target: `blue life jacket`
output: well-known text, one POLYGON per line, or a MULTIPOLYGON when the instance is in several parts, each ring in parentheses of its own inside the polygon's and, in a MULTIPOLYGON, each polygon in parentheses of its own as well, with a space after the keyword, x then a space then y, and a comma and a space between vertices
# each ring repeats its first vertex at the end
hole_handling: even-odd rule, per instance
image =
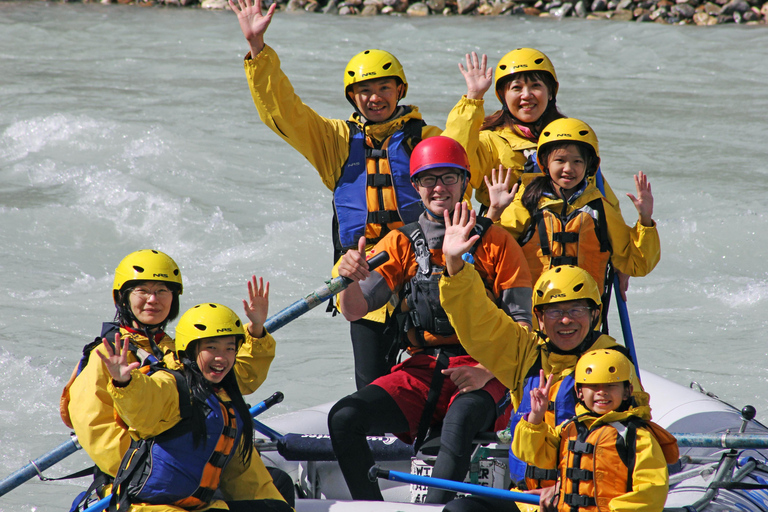
POLYGON ((420 197, 412 185, 410 179, 410 154, 413 146, 420 141, 423 120, 413 119, 405 123, 403 127, 383 142, 381 148, 372 148, 366 145, 366 137, 357 124, 348 121, 350 132, 350 147, 349 156, 334 190, 334 237, 335 249, 339 254, 356 246, 359 238, 366 234, 366 225, 371 224, 379 226, 378 237, 367 241, 374 244, 389 231, 415 221, 423 210, 420 197), (384 210, 381 190, 385 187, 394 187, 396 210, 384 210), (379 206, 368 204, 367 193, 369 188, 375 188, 378 196, 379 206), (389 172, 379 173, 382 164, 388 166, 389 172), (368 159, 375 159, 373 169, 369 170, 368 159))
MULTIPOLYGON (((549 403, 549 410, 555 413, 555 425, 559 425, 575 416, 575 407, 578 401, 574 387, 575 381, 572 373, 560 380, 555 400, 549 403)), ((531 411, 530 394, 531 390, 539 387, 540 379, 541 359, 539 358, 537 364, 531 367, 526 377, 521 402, 517 410, 510 420, 510 433, 513 438, 515 429, 522 418, 531 411)), ((532 466, 528 467, 526 463, 516 457, 510 447, 509 454, 509 465, 510 475, 513 482, 520 482, 527 478, 537 480, 555 480, 557 475, 556 471, 548 472, 532 466)))
POLYGON ((207 397, 205 414, 206 437, 195 446, 193 438, 190 394, 182 373, 164 368, 159 368, 174 375, 179 390, 182 421, 156 437, 134 441, 124 457, 114 483, 115 497, 111 505, 117 505, 117 510, 123 510, 123 504, 134 503, 171 504, 189 509, 199 508, 211 502, 218 487, 221 473, 237 451, 243 430, 243 420, 230 403, 221 401, 213 392, 207 397), (228 449, 217 451, 217 445, 224 436, 228 449), (206 480, 214 483, 208 487, 201 487, 205 475, 206 480))

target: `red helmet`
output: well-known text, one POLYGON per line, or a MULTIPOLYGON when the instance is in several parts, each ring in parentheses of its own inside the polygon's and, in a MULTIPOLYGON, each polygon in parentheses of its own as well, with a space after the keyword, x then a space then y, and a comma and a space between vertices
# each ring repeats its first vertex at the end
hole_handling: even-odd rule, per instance
POLYGON ((453 139, 445 136, 435 136, 422 140, 413 150, 410 160, 410 175, 411 179, 420 172, 435 168, 456 168, 464 171, 467 177, 470 177, 468 156, 462 145, 453 139))

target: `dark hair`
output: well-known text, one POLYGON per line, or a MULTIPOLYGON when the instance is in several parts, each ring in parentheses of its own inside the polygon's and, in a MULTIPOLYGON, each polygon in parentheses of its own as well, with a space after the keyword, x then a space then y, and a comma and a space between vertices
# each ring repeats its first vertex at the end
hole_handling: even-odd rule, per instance
MULTIPOLYGON (((209 395, 214 392, 213 385, 203 375, 197 364, 196 357, 189 357, 197 352, 198 339, 189 343, 185 350, 177 353, 179 359, 184 366, 184 376, 191 393, 193 404, 191 421, 193 437, 193 443, 196 447, 207 436, 206 425, 206 412, 208 408, 206 401, 209 395)), ((231 400, 232 405, 239 415, 243 423, 240 456, 243 463, 247 466, 252 456, 253 446, 253 421, 248 407, 239 388, 233 367, 231 368, 224 377, 218 386, 224 390, 231 400)))
MULTIPOLYGON (((503 91, 508 83, 517 79, 521 79, 527 82, 534 81, 540 81, 544 83, 549 93, 553 97, 549 100, 545 110, 537 121, 533 123, 524 123, 515 118, 510 112, 505 101, 502 101, 503 105, 502 109, 486 117, 479 130, 493 130, 500 127, 511 126, 515 124, 523 125, 530 129, 537 141, 544 127, 554 120, 567 117, 561 113, 556 104, 556 89, 557 85, 551 74, 541 71, 524 71, 522 72, 514 73, 500 79, 497 83, 497 91, 503 91)), ((503 94, 498 94, 503 98, 503 94)))
POLYGON ((180 301, 179 297, 181 288, 178 283, 162 281, 132 280, 125 282, 120 290, 116 308, 115 321, 124 326, 132 326, 134 321, 138 322, 131 309, 129 297, 132 291, 142 283, 153 282, 160 282, 166 285, 173 295, 173 299, 170 310, 165 320, 160 324, 146 327, 155 327, 164 330, 166 325, 177 317, 180 311, 180 301))
POLYGON ((565 140, 548 143, 541 148, 537 155, 538 160, 542 163, 541 169, 544 174, 533 179, 526 187, 521 200, 523 205, 532 215, 536 209, 541 198, 544 193, 548 193, 557 196, 553 183, 548 171, 548 157, 554 151, 561 148, 572 145, 576 146, 585 162, 585 166, 586 170, 584 178, 585 179, 596 171, 597 158, 594 149, 588 144, 582 142, 565 140))

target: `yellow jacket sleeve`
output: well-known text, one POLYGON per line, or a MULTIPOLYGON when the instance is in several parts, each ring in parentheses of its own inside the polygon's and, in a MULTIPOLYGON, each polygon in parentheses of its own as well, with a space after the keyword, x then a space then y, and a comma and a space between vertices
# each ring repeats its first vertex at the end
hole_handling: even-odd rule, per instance
POLYGON ((461 144, 467 152, 470 164, 470 184, 473 189, 478 189, 484 182, 483 177, 491 171, 483 167, 483 162, 480 158, 481 154, 479 150, 479 130, 484 118, 483 99, 478 100, 468 99, 465 94, 451 111, 447 119, 446 128, 442 134, 455 140, 461 144))
POLYGON ((276 487, 257 450, 254 448, 250 461, 247 465, 243 464, 240 454, 240 447, 238 446, 233 457, 224 469, 222 473, 220 488, 226 501, 270 499, 284 501, 276 487))
MULTIPOLYGON (((107 389, 111 376, 96 352, 105 353, 103 346, 98 346, 90 354, 88 363, 72 384, 70 391, 69 413, 78 441, 85 451, 102 471, 114 477, 119 467, 122 457, 129 447, 131 439, 126 430, 117 424, 114 414, 114 405, 112 397, 107 389)), ((128 357, 133 361, 137 361, 131 353, 128 357)))
POLYGON ((663 508, 667 497, 668 487, 668 477, 667 464, 660 445, 649 431, 643 428, 638 428, 636 440, 636 459, 632 479, 632 491, 611 500, 609 504, 610 510, 614 512, 660 512, 663 508))
POLYGON ((175 378, 170 373, 163 371, 157 371, 148 377, 137 370, 132 370, 131 375, 131 380, 126 387, 115 387, 110 377, 107 388, 114 401, 115 407, 118 413, 130 427, 131 434, 139 438, 149 438, 161 434, 181 421, 181 416, 179 406, 179 395, 175 378))
POLYGON ((511 448, 516 457, 530 465, 545 469, 557 469, 559 460, 560 426, 554 428, 544 421, 537 424, 532 424, 523 419, 516 426, 511 448))
POLYGON ((655 221, 653 226, 649 227, 644 226, 638 222, 634 227, 630 227, 625 224, 622 217, 612 208, 606 205, 605 212, 608 234, 611 244, 612 252, 611 261, 615 268, 628 275, 636 277, 645 276, 653 270, 660 260, 660 241, 655 221))
POLYGON ((454 276, 450 277, 444 274, 439 283, 441 304, 444 309, 462 344, 469 354, 493 373, 512 392, 520 396, 524 383, 525 373, 535 362, 538 352, 536 348, 538 336, 519 325, 487 297, 482 280, 472 264, 465 263, 464 268, 454 276))
POLYGON ((266 379, 271 363, 275 356, 276 343, 273 337, 265 331, 265 335, 260 338, 252 338, 246 326, 245 333, 245 340, 237 354, 234 370, 241 393, 245 396, 256 391, 266 379))
POLYGON ((244 62, 245 71, 254 103, 261 119, 268 127, 305 157, 317 171, 326 187, 333 190, 340 176, 342 168, 349 155, 349 128, 343 120, 329 119, 321 116, 301 101, 280 66, 280 61, 275 51, 267 45, 255 58, 246 58, 244 62))

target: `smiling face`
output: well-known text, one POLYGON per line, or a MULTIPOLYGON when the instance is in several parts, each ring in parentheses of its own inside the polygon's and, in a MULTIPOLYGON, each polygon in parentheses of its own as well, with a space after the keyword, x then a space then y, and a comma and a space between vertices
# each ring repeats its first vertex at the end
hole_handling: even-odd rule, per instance
POLYGON ((504 92, 504 99, 509 111, 515 118, 524 123, 534 123, 538 121, 546 110, 552 95, 544 81, 525 75, 524 75, 507 82, 504 92))
POLYGON ((575 144, 569 144, 553 150, 547 156, 547 171, 553 182, 564 194, 567 198, 569 192, 575 189, 583 180, 586 174, 586 170, 587 164, 580 147, 575 144))
POLYGON ((434 168, 421 172, 417 175, 420 180, 426 177, 432 177, 441 178, 436 180, 433 186, 427 187, 423 186, 413 181, 413 185, 419 194, 424 205, 433 215, 438 221, 442 222, 444 211, 452 212, 458 202, 462 201, 462 193, 465 182, 462 171, 455 168, 443 167, 441 168, 434 168), (451 185, 445 185, 442 180, 442 176, 459 173, 459 180, 451 185))
POLYGON ((543 331, 558 348, 564 351, 573 350, 579 346, 591 330, 593 322, 599 317, 599 309, 592 309, 585 311, 581 308, 591 308, 591 303, 586 300, 576 300, 544 305, 535 311, 540 326, 543 326, 543 331))
POLYGON ((585 406, 593 412, 600 415, 616 410, 621 406, 622 402, 630 397, 632 392, 632 385, 625 385, 625 382, 617 382, 615 383, 593 384, 580 384, 577 393, 578 398, 584 402, 585 406))
POLYGON ((222 336, 220 337, 202 339, 197 342, 197 349, 196 362, 206 380, 215 384, 220 383, 233 366, 235 361, 237 350, 237 344, 235 336, 222 336))
POLYGON ((157 325, 163 323, 167 318, 170 312, 173 301, 173 293, 165 283, 153 281, 140 281, 133 289, 129 295, 129 299, 131 311, 136 319, 142 324, 149 326, 157 325))
POLYGON ((384 78, 366 80, 352 85, 349 95, 362 115, 369 121, 375 123, 386 121, 392 116, 395 110, 405 87, 394 78, 389 77, 384 78))

